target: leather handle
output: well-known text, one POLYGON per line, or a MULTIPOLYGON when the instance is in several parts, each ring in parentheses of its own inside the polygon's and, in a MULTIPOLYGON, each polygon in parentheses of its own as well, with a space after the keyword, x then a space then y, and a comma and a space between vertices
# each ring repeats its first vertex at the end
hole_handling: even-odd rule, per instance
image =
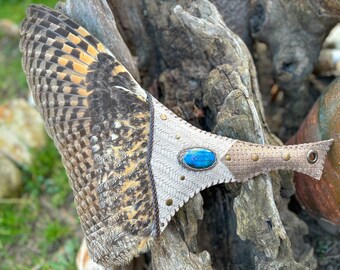
POLYGON ((323 168, 324 160, 333 140, 330 140, 313 143, 294 145, 282 146, 262 145, 239 141, 235 142, 226 154, 222 157, 221 161, 227 166, 238 182, 243 182, 260 174, 279 169, 287 169, 306 174, 318 180, 321 178, 323 168))

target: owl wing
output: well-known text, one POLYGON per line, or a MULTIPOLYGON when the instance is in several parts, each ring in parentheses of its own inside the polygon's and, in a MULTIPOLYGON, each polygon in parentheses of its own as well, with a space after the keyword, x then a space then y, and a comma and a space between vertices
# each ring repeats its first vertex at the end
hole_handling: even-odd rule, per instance
POLYGON ((45 122, 47 131, 55 143, 61 155, 74 194, 77 210, 90 253, 94 261, 105 266, 125 263, 146 249, 148 241, 155 235, 156 225, 151 181, 148 170, 148 147, 150 120, 150 107, 146 94, 127 71, 104 46, 82 27, 57 11, 38 5, 33 5, 28 8, 26 19, 22 22, 20 48, 23 54, 23 68, 26 73, 28 83, 38 108, 45 122))

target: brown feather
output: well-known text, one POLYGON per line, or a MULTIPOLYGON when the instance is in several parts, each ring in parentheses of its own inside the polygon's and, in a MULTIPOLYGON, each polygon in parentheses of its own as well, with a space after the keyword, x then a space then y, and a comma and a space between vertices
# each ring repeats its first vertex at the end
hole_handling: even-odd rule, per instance
POLYGON ((46 129, 54 141, 61 155, 74 193, 77 210, 90 253, 94 261, 105 266, 128 263, 134 256, 145 250, 148 242, 155 235, 156 227, 151 182, 148 172, 147 157, 150 121, 150 109, 145 95, 140 95, 140 88, 128 72, 112 55, 105 47, 84 29, 68 18, 58 12, 39 5, 33 5, 28 8, 27 17, 22 24, 20 48, 23 54, 23 66, 26 73, 28 82, 39 110, 46 123, 46 129))

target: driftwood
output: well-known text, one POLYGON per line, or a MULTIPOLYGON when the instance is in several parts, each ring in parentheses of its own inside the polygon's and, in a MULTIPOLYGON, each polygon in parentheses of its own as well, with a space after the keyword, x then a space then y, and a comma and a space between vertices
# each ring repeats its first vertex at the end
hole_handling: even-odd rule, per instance
POLYGON ((340 20, 340 2, 336 0, 306 0, 296 1, 274 0, 251 0, 250 14, 250 29, 252 37, 259 41, 266 43, 271 53, 273 78, 284 94, 283 102, 280 105, 274 104, 268 110, 270 115, 276 114, 281 109, 283 113, 282 120, 284 128, 278 130, 280 137, 286 140, 290 138, 296 131, 320 93, 312 90, 309 81, 309 77, 318 58, 324 40, 330 31, 340 20))
MULTIPOLYGON (((69 0, 64 4, 60 4, 59 8, 94 34, 108 47, 142 85, 146 89, 177 114, 194 125, 217 134, 258 143, 281 144, 280 140, 270 133, 265 122, 255 67, 248 49, 244 42, 229 29, 231 28, 243 38, 250 48, 252 42, 247 28, 249 1, 200 0, 183 1, 179 0, 132 0, 128 1, 114 0, 105 1, 101 0, 69 0), (236 9, 234 15, 223 7, 227 4, 236 9), (244 14, 246 23, 239 23, 239 14, 244 14), (212 2, 221 8, 216 9, 212 2)), ((237 184, 219 185, 204 191, 193 198, 178 212, 162 235, 151 247, 151 264, 154 269, 308 269, 317 267, 312 248, 303 243, 303 235, 307 233, 307 226, 287 209, 290 196, 294 193, 292 174, 287 172, 275 172, 257 177, 243 185, 237 184)), ((128 269, 141 269, 137 266, 128 269)))

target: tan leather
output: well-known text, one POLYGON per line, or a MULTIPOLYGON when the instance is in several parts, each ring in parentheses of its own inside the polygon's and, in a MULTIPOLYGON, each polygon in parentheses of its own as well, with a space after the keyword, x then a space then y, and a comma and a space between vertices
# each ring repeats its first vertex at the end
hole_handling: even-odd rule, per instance
POLYGON ((235 142, 226 154, 222 157, 221 161, 225 164, 232 173, 237 181, 242 182, 246 181, 260 174, 274 170, 281 169, 288 169, 303 173, 319 180, 322 174, 324 159, 331 145, 333 140, 329 140, 320 142, 296 145, 282 146, 262 145, 239 141, 235 142), (308 154, 312 155, 308 161, 308 154), (313 163, 313 154, 316 159, 313 163), (315 151, 314 153, 310 151, 315 151))

